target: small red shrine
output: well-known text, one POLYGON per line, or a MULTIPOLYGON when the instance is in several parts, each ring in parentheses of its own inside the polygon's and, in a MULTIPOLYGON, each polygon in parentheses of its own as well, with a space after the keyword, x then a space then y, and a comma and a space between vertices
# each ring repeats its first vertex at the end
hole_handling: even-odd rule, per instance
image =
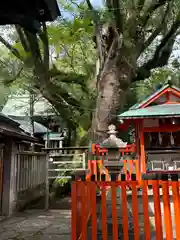
POLYGON ((119 120, 124 121, 120 125, 121 129, 125 128, 133 127, 135 135, 136 155, 139 162, 139 166, 142 173, 162 171, 169 171, 167 172, 176 171, 180 171, 180 89, 174 86, 166 85, 156 91, 153 95, 152 95, 140 103, 134 105, 127 111, 119 115, 119 120))

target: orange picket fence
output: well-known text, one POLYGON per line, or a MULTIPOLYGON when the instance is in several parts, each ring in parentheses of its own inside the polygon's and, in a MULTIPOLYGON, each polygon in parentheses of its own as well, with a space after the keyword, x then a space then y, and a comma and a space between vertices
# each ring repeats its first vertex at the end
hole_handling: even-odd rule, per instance
POLYGON ((91 176, 94 175, 95 175, 95 180, 102 180, 100 179, 101 175, 101 174, 105 174, 106 175, 106 179, 108 182, 109 178, 109 173, 107 169, 105 169, 103 163, 105 162, 102 160, 88 160, 88 171, 89 169, 88 176, 89 176, 88 178, 89 180, 91 176))
MULTIPOLYGON (((88 175, 87 180, 91 178, 90 177, 91 175, 95 175, 95 180, 101 180, 100 178, 101 174, 105 174, 106 176, 106 181, 110 180, 109 172, 108 171, 104 166, 104 160, 88 160, 88 175)), ((135 173, 139 182, 141 181, 141 174, 140 170, 139 161, 135 159, 131 160, 119 160, 119 162, 120 166, 123 162, 123 165, 121 173, 124 173, 126 177, 124 178, 127 180, 131 179, 131 175, 135 173)))
POLYGON ((155 239, 160 240, 164 239, 171 240, 175 239, 180 240, 180 229, 179 225, 180 221, 180 199, 178 175, 171 175, 171 180, 167 180, 167 176, 160 181, 155 179, 151 181, 151 189, 149 189, 148 180, 142 180, 142 188, 140 192, 138 190, 138 181, 135 180, 135 176, 133 177, 134 181, 117 181, 113 176, 110 181, 105 181, 106 176, 104 174, 100 177, 102 181, 95 181, 95 176, 91 175, 91 181, 85 181, 85 175, 81 181, 74 180, 72 183, 72 240, 96 240, 101 239, 106 240, 110 239, 115 240, 122 239, 127 240, 131 238, 137 240, 144 239, 148 240, 155 239), (101 189, 100 197, 96 197, 97 189, 101 189), (128 190, 128 186, 131 186, 131 190, 128 190))
MULTIPOLYGON (((104 161, 106 160, 107 162, 108 158, 108 153, 109 149, 107 148, 103 148, 98 144, 92 144, 92 152, 94 158, 96 158, 92 160, 88 160, 88 174, 86 178, 88 180, 90 179, 91 175, 95 175, 95 180, 101 180, 100 178, 101 174, 105 174, 106 175, 106 179, 107 181, 110 180, 109 172, 108 171, 104 166, 104 161)), ((123 162, 123 165, 121 173, 124 173, 126 176, 126 180, 129 180, 129 176, 131 176, 131 174, 136 173, 137 177, 137 180, 140 181, 141 179, 140 168, 138 159, 122 159, 125 157, 131 155, 131 154, 136 152, 136 145, 134 144, 130 144, 123 148, 119 148, 121 159, 120 158, 119 163, 121 166, 123 162)))

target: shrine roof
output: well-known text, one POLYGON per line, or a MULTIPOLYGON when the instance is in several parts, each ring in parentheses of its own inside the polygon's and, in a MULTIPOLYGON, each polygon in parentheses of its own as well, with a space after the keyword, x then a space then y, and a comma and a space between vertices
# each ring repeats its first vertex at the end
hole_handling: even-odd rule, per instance
POLYGON ((150 106, 145 108, 141 108, 137 109, 138 108, 132 108, 125 112, 119 115, 118 116, 119 119, 131 119, 148 118, 156 117, 154 118, 176 117, 180 116, 180 104, 159 104, 161 105, 150 106))
POLYGON ((61 16, 61 15, 58 3, 56 0, 28 0, 24 1, 20 0, 15 0, 17 1, 3 1, 1 5, 0 12, 0 25, 14 24, 18 24, 22 26, 32 30, 35 31, 40 28, 41 25, 40 22, 54 21, 57 17, 61 16))
POLYGON ((143 105, 149 102, 149 101, 154 99, 155 98, 167 89, 168 91, 168 89, 170 90, 174 90, 180 93, 180 88, 178 88, 178 87, 167 84, 165 85, 164 86, 160 88, 151 95, 142 101, 143 102, 137 103, 130 108, 129 110, 139 109, 139 108, 143 107, 143 105))

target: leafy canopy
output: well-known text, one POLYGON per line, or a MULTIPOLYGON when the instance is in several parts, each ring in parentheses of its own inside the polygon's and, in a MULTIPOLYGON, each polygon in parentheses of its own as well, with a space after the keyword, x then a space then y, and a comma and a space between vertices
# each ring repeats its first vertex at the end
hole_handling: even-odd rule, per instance
POLYGON ((32 88, 34 92, 39 92, 53 105, 56 110, 73 129, 79 126, 87 128, 90 123, 91 116, 94 100, 94 90, 91 88, 95 70, 96 62, 96 55, 92 38, 93 28, 90 19, 88 15, 82 18, 82 14, 88 8, 83 4, 79 4, 78 6, 70 1, 60 1, 62 12, 68 12, 72 18, 62 18, 51 24, 42 23, 42 27, 37 34, 29 32, 20 26, 13 26, 9 28, 4 28, 5 37, 0 36, 0 41, 10 52, 2 55, 1 59, 4 63, 3 67, 8 71, 9 76, 5 80, 5 84, 10 85, 15 84, 26 89, 32 88), (13 65, 14 70, 13 74, 10 70, 13 65))

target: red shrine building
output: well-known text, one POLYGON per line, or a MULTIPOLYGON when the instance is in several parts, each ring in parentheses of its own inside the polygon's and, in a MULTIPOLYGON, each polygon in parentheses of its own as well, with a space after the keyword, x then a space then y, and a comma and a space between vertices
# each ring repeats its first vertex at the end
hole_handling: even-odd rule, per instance
POLYGON ((156 91, 153 95, 152 95, 140 103, 134 105, 127 111, 119 115, 118 118, 123 121, 121 128, 126 128, 133 127, 135 131, 136 159, 138 159, 141 173, 156 172, 169 172, 180 171, 180 89, 174 86, 166 85, 156 91))

